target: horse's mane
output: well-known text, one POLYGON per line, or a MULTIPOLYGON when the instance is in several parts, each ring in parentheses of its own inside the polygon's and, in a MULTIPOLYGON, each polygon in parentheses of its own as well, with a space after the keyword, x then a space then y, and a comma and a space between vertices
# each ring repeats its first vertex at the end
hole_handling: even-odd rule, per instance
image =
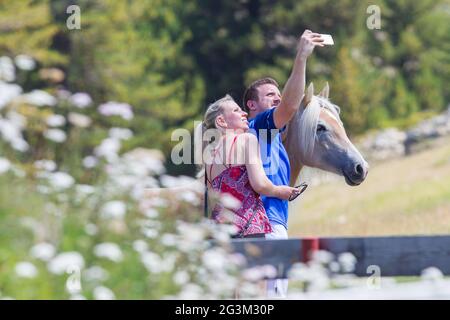
POLYGON ((315 143, 317 134, 316 130, 320 115, 321 108, 324 108, 330 111, 336 118, 340 123, 341 121, 339 116, 340 108, 336 105, 332 103, 326 98, 319 96, 312 96, 312 98, 308 105, 304 106, 304 110, 300 119, 300 134, 299 136, 301 148, 300 149, 304 157, 313 153, 315 143))

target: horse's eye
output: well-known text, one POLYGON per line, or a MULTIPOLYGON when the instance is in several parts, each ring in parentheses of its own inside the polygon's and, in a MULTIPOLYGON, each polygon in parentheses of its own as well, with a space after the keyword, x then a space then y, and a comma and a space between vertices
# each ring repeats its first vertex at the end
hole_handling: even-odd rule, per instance
POLYGON ((318 134, 319 132, 323 132, 327 130, 325 126, 321 124, 318 124, 317 126, 317 130, 318 134))

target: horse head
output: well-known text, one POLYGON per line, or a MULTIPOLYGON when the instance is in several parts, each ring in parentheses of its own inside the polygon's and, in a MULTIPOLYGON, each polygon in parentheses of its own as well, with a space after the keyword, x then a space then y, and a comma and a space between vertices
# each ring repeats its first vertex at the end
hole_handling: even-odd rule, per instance
POLYGON ((314 95, 314 88, 312 82, 308 88, 306 94, 303 99, 299 110, 290 121, 284 139, 284 144, 288 153, 291 165, 291 173, 290 184, 294 185, 297 179, 301 169, 304 165, 335 173, 344 176, 347 184, 351 186, 356 186, 362 183, 365 179, 367 175, 369 166, 360 153, 349 139, 339 115, 340 113, 340 108, 328 100, 329 89, 328 82, 318 96, 314 95))

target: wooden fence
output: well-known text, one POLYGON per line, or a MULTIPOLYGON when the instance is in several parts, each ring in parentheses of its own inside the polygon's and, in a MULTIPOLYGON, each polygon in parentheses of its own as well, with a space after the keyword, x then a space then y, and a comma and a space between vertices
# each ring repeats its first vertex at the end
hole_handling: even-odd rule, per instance
POLYGON ((361 277, 366 277, 372 274, 373 266, 378 266, 382 276, 420 276, 421 271, 429 267, 435 267, 441 270, 444 275, 450 275, 450 236, 391 236, 389 237, 355 237, 296 238, 281 240, 247 239, 233 240, 232 244, 235 251, 245 255, 250 266, 264 265, 269 264, 275 266, 278 271, 277 277, 286 277, 287 273, 295 262, 306 262, 310 260, 312 252, 319 250, 324 250, 336 255, 347 252, 352 253, 356 259, 354 274, 361 277))

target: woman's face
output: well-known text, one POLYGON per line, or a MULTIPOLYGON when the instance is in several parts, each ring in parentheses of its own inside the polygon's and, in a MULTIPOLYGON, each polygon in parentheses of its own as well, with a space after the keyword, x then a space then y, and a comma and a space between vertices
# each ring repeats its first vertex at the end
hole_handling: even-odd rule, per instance
POLYGON ((247 131, 249 129, 247 117, 248 114, 241 109, 235 102, 230 101, 226 103, 223 107, 223 114, 218 118, 222 117, 224 119, 219 119, 218 124, 223 128, 227 129, 247 131))

